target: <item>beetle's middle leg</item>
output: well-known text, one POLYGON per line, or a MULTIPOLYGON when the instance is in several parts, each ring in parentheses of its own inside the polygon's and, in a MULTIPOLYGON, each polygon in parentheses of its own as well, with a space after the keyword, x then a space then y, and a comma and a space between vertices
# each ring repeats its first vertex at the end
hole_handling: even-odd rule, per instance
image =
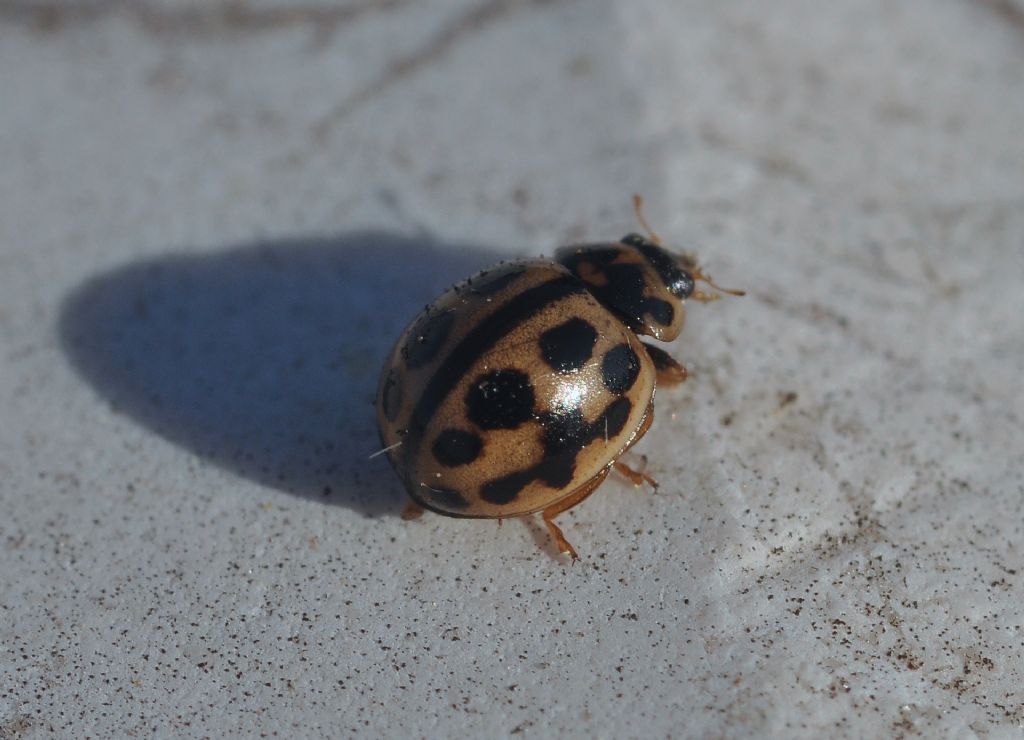
POLYGON ((647 342, 641 342, 655 366, 657 387, 671 387, 680 384, 686 380, 689 374, 685 367, 662 349, 647 342))
POLYGON ((562 531, 553 520, 553 518, 577 505, 587 498, 607 477, 609 469, 605 468, 592 478, 559 502, 543 510, 542 515, 544 521, 556 543, 561 553, 570 555, 573 560, 578 559, 578 554, 571 544, 567 541, 562 531))
MULTIPOLYGON (((658 484, 655 479, 645 473, 636 470, 619 460, 615 460, 611 467, 631 481, 635 486, 639 487, 645 482, 657 490, 658 484)), ((646 433, 650 428, 653 422, 654 414, 653 403, 649 404, 642 422, 636 433, 632 439, 627 450, 638 442, 646 433)))

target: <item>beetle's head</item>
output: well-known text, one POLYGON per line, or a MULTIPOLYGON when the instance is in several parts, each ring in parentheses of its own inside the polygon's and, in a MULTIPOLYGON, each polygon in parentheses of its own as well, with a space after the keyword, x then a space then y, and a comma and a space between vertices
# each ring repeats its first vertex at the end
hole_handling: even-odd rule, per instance
POLYGON ((679 300, 686 300, 692 296, 696 287, 694 273, 696 263, 692 255, 674 253, 638 233, 629 233, 621 239, 620 243, 636 250, 655 272, 647 278, 658 283, 679 300))
POLYGON ((699 267, 694 255, 674 252, 662 246, 660 238, 648 227, 642 215, 639 196, 634 196, 638 219, 648 232, 647 237, 637 233, 628 234, 617 243, 563 247, 556 252, 556 259, 586 284, 593 295, 637 333, 650 335, 659 340, 670 341, 680 333, 683 322, 683 303, 688 299, 706 302, 717 300, 722 294, 743 295, 743 291, 720 288, 699 267), (704 292, 697 287, 698 282, 705 283, 717 292, 704 292))

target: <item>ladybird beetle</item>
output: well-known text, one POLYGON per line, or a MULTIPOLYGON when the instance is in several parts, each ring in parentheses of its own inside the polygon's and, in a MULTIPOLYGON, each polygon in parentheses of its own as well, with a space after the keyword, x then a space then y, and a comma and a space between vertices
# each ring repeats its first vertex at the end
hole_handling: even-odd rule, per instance
POLYGON ((412 499, 405 518, 417 517, 425 508, 447 516, 501 519, 540 512, 561 553, 578 556, 552 518, 588 498, 614 467, 638 485, 655 481, 618 461, 647 431, 652 423, 655 388, 683 382, 687 370, 661 349, 639 339, 642 334, 667 343, 682 330, 685 300, 712 301, 721 296, 695 289, 699 280, 724 293, 743 294, 718 287, 699 269, 693 257, 668 251, 643 218, 639 196, 634 197, 636 216, 649 237, 631 233, 618 242, 561 247, 553 258, 504 262, 450 288, 416 317, 399 339, 384 365, 376 399, 382 446, 412 499))

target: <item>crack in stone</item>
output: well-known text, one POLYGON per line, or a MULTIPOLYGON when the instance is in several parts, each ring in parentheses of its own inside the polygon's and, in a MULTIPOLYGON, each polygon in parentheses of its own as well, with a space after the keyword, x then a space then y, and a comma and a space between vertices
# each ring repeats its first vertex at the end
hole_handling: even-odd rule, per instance
POLYGON ((378 78, 339 103, 312 127, 312 136, 317 145, 323 145, 329 138, 335 125, 366 103, 425 67, 439 60, 466 37, 481 31, 515 10, 529 6, 549 5, 557 0, 486 0, 470 8, 443 28, 423 46, 407 54, 393 59, 378 78))
POLYGON ((756 291, 747 291, 770 309, 805 322, 820 329, 825 326, 831 326, 859 344, 864 350, 872 354, 886 358, 898 366, 907 367, 917 367, 921 364, 915 358, 906 356, 894 348, 878 344, 866 333, 860 330, 855 322, 848 317, 833 309, 816 302, 804 303, 780 297, 782 292, 756 291))
POLYGON ((97 22, 113 17, 122 17, 136 24, 146 33, 159 37, 179 39, 183 37, 201 40, 270 32, 295 27, 308 26, 314 28, 320 36, 329 36, 341 26, 353 22, 369 11, 390 11, 409 4, 409 0, 368 0, 344 6, 318 5, 290 5, 282 7, 252 7, 242 0, 232 0, 222 3, 199 3, 173 9, 127 0, 101 0, 89 3, 71 3, 51 1, 33 2, 26 0, 0 0, 0 22, 25 24, 40 32, 56 33, 68 28, 97 22))

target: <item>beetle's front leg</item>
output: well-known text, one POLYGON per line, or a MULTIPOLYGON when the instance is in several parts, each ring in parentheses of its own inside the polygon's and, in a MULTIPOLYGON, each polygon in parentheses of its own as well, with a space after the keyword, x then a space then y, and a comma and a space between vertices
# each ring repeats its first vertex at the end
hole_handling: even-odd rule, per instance
POLYGON ((647 342, 641 342, 651 359, 656 369, 658 387, 670 387, 680 384, 686 380, 689 374, 686 368, 662 349, 647 342))

